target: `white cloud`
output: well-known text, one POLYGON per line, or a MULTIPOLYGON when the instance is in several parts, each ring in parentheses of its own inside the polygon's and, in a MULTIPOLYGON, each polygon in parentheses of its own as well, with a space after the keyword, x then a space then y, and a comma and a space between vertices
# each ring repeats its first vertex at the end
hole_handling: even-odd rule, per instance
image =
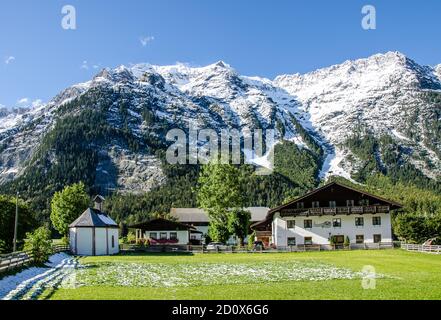
POLYGON ((38 99, 32 100, 26 97, 17 100, 15 107, 29 107, 36 108, 41 106, 44 105, 43 101, 40 99, 38 99))
POLYGON ((81 69, 88 70, 89 68, 88 62, 86 61, 87 60, 83 61, 82 65, 80 67, 81 69))
POLYGON ((22 105, 30 103, 29 102, 29 98, 22 98, 18 100, 17 103, 18 105, 22 105))
POLYGON ((93 64, 89 62, 86 60, 84 60, 81 65, 80 68, 84 70, 95 69, 95 70, 100 68, 102 66, 100 65, 102 64, 98 63, 93 64))
POLYGON ((141 38, 139 39, 142 46, 145 47, 156 38, 152 37, 154 36, 141 36, 143 37, 139 37, 141 38))
POLYGON ((6 56, 4 63, 8 65, 16 60, 17 59, 13 56, 8 56, 7 58, 6 56))

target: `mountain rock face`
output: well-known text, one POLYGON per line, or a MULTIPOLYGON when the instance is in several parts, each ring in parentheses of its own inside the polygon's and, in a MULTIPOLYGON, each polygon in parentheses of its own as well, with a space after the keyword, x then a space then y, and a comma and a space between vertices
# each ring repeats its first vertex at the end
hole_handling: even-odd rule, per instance
POLYGON ((305 74, 281 75, 272 80, 263 78, 242 76, 223 61, 204 67, 194 68, 183 65, 159 66, 144 64, 103 70, 88 82, 72 86, 62 92, 45 105, 20 113, 0 112, 0 185, 15 183, 24 188, 29 184, 38 185, 41 180, 48 179, 54 187, 81 179, 96 188, 134 193, 147 191, 167 181, 161 154, 169 144, 165 139, 166 132, 173 128, 188 128, 190 123, 194 126, 219 130, 223 128, 275 128, 278 142, 290 141, 300 148, 317 154, 319 169, 316 178, 337 175, 360 181, 367 170, 399 175, 404 170, 439 183, 441 172, 441 65, 434 68, 419 65, 399 52, 389 52, 364 59, 351 61, 305 74))
POLYGON ((313 131, 318 132, 332 147, 324 169, 344 176, 351 172, 351 165, 347 163, 347 156, 350 152, 343 143, 359 129, 368 130, 376 137, 388 135, 403 148, 408 148, 407 160, 432 177, 439 175, 441 166, 439 154, 440 148, 430 138, 433 134, 426 125, 427 121, 439 124, 439 107, 434 106, 432 102, 427 100, 426 93, 441 91, 440 80, 434 75, 434 70, 429 67, 420 66, 412 60, 397 52, 390 52, 355 61, 348 61, 340 65, 334 66, 303 75, 289 75, 276 77, 274 83, 298 99, 300 104, 295 112, 303 125, 313 131), (424 162, 414 155, 419 152, 427 153, 427 160, 434 163, 435 171, 426 170, 424 162))

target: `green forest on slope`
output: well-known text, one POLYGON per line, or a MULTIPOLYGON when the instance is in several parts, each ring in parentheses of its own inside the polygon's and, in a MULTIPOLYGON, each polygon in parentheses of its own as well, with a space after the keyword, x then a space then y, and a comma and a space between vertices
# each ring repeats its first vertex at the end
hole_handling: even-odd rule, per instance
MULTIPOLYGON (((28 164, 28 169, 17 179, 0 187, 0 193, 14 195, 18 190, 26 203, 26 211, 30 222, 36 225, 49 222, 50 201, 54 193, 71 184, 82 181, 87 186, 89 194, 103 193, 107 196, 106 211, 119 222, 130 223, 147 219, 153 215, 168 213, 171 207, 197 207, 195 190, 200 167, 196 165, 171 165, 166 163, 164 153, 167 147, 164 137, 171 124, 157 118, 155 114, 156 106, 154 100, 141 106, 141 119, 131 117, 127 109, 133 101, 123 92, 107 89, 110 91, 92 90, 58 109, 56 113, 57 120, 55 126, 43 139, 41 144, 28 164), (99 148, 117 143, 135 153, 140 152, 156 155, 161 161, 161 168, 166 177, 164 184, 154 187, 151 191, 141 194, 108 193, 95 185, 99 148), (129 126, 144 122, 147 128, 142 137, 133 134, 129 126), (109 121, 109 109, 117 107, 117 117, 109 121)), ((368 132, 357 130, 344 144, 360 162, 351 178, 363 184, 355 186, 404 204, 406 212, 414 214, 441 214, 441 186, 439 182, 429 179, 405 160, 406 150, 387 135, 376 137, 368 132)), ((295 143, 286 141, 275 146, 275 170, 271 175, 263 176, 255 175, 252 165, 241 165, 240 169, 246 174, 245 189, 247 206, 262 206, 273 207, 317 187, 319 183, 318 175, 323 159, 323 150, 310 133, 301 126, 295 119, 291 120, 308 147, 300 148, 295 143)), ((441 142, 441 129, 439 121, 427 121, 424 128, 431 134, 424 143, 433 145, 441 142)), ((434 109, 435 114, 441 110, 441 97, 436 94, 427 94, 426 101, 440 107, 434 109)), ((282 131, 283 124, 277 123, 282 131)))

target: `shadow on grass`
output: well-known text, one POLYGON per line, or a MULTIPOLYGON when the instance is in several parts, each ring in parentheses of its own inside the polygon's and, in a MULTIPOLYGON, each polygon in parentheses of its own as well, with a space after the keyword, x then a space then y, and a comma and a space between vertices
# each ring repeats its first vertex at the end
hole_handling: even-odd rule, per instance
POLYGON ((27 263, 18 267, 14 267, 13 269, 6 271, 2 271, 0 274, 0 280, 9 276, 13 276, 29 268, 34 267, 41 267, 41 265, 38 265, 34 263, 27 263))

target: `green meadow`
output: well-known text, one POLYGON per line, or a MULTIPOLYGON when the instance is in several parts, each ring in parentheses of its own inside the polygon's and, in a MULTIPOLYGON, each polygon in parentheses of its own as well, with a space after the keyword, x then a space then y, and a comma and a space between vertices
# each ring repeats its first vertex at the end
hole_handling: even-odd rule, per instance
POLYGON ((203 254, 187 255, 163 254, 125 255, 78 258, 82 267, 77 269, 57 289, 46 290, 39 299, 168 299, 280 299, 399 299, 441 299, 441 256, 414 252, 407 252, 400 249, 389 250, 341 251, 290 253, 216 254, 203 254))

